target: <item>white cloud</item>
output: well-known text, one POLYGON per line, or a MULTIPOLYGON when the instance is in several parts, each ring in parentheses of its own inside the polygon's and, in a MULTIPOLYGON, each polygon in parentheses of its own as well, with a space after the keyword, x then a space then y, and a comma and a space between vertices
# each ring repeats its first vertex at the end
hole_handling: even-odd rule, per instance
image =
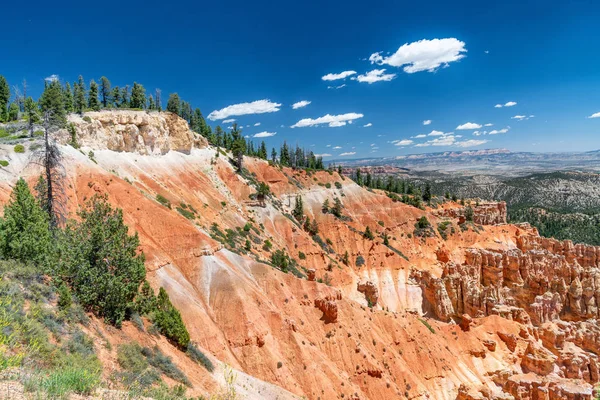
POLYGON ((381 55, 381 52, 373 53, 369 58, 372 64, 387 65, 398 67, 404 66, 403 70, 408 73, 413 73, 423 71, 433 72, 441 66, 446 67, 451 62, 457 61, 465 57, 464 53, 468 51, 465 48, 465 43, 455 38, 443 38, 445 39, 422 40, 408 44, 404 44, 392 55, 385 57, 381 55))
POLYGON ((455 129, 460 130, 467 130, 480 129, 482 126, 480 124, 469 122, 466 123, 461 125, 460 125, 455 129))
POLYGON ((343 148, 340 146, 336 146, 332 148, 335 150, 337 150, 343 148))
POLYGON ((591 115, 588 117, 586 117, 590 119, 595 118, 600 118, 600 112, 596 112, 598 113, 595 113, 591 115))
POLYGON ((470 139, 472 140, 467 140, 460 142, 456 142, 456 146, 465 148, 466 147, 473 147, 481 145, 490 142, 487 140, 478 140, 470 139))
POLYGON ((495 108, 510 107, 517 105, 517 102, 511 101, 509 101, 503 105, 501 104, 497 104, 494 106, 495 108))
POLYGON ((441 137, 428 141, 432 146, 450 146, 454 144, 455 142, 455 138, 452 134, 451 135, 441 137))
POLYGON ((427 137, 427 135, 423 134, 418 134, 420 135, 416 135, 414 138, 418 139, 427 137))
POLYGON ((260 138, 271 137, 276 135, 276 132, 270 132, 265 131, 258 133, 252 136, 255 138, 260 138))
POLYGON ((357 153, 355 152, 345 152, 338 155, 341 156, 349 156, 354 155, 357 153))
POLYGON ((331 73, 324 75, 321 79, 325 81, 332 81, 342 79, 344 79, 348 77, 356 74, 358 72, 354 71, 350 70, 351 71, 344 71, 340 73, 337 74, 331 73))
POLYGON ((491 123, 487 123, 483 126, 488 127, 493 126, 493 124, 491 123))
POLYGON ((222 123, 232 123, 236 121, 236 119, 225 119, 227 120, 223 120, 222 123))
POLYGON ((423 123, 423 125, 430 125, 432 122, 432 120, 424 120, 423 123))
POLYGON ((309 127, 316 126, 324 124, 328 124, 329 127, 338 127, 346 125, 348 123, 352 123, 353 120, 358 119, 363 117, 365 115, 358 113, 345 113, 347 114, 336 115, 332 115, 328 114, 324 116, 314 119, 310 118, 306 118, 299 121, 295 124, 291 126, 291 128, 304 127, 309 127))
POLYGON ((394 141, 394 145, 397 146, 405 146, 409 145, 413 143, 413 140, 412 140, 404 139, 406 140, 402 140, 394 141))
POLYGON ((329 86, 326 88, 331 89, 340 89, 346 86, 346 84, 341 84, 343 85, 335 86, 329 86))
POLYGON ((316 157, 331 157, 332 155, 328 153, 324 153, 320 154, 315 154, 316 157))
POLYGON ((312 101, 303 100, 298 102, 297 102, 292 105, 292 108, 295 109, 302 108, 307 106, 312 103, 310 102, 312 101))
POLYGON ((511 118, 511 119, 515 119, 520 120, 526 119, 527 117, 523 115, 516 115, 512 117, 511 118))
POLYGON ((385 74, 386 69, 377 69, 370 71, 365 74, 359 75, 355 78, 359 82, 365 82, 370 84, 381 81, 390 81, 396 77, 396 74, 385 74))
POLYGON ((239 116, 253 114, 258 114, 276 112, 280 110, 281 104, 272 102, 266 98, 262 100, 259 100, 248 103, 241 103, 228 106, 220 110, 215 110, 208 115, 208 119, 212 121, 224 119, 233 116, 239 116))
POLYGON ((439 131, 435 130, 431 130, 433 131, 431 132, 426 136, 441 136, 445 135, 444 132, 439 131))
POLYGON ((256 127, 262 125, 260 124, 262 123, 258 122, 253 125, 256 127))
POLYGON ((372 125, 372 123, 368 123, 364 125, 362 126, 364 127, 371 127, 372 125))
POLYGON ((415 145, 414 147, 426 147, 430 146, 430 144, 426 142, 424 143, 420 143, 415 145))
POLYGON ((509 128, 506 128, 498 130, 493 130, 489 132, 489 135, 502 134, 504 134, 508 132, 509 130, 509 128))
POLYGON ((55 74, 53 74, 45 78, 45 81, 52 82, 58 81, 59 79, 59 75, 55 74))

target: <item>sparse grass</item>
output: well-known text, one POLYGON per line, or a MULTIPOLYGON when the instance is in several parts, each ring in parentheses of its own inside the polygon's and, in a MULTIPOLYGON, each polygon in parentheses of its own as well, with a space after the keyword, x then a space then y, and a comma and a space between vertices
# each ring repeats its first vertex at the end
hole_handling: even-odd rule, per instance
POLYGON ((189 343, 187 349, 187 353, 190 358, 194 361, 206 368, 209 372, 213 372, 214 366, 208 357, 205 356, 193 343, 189 343))
POLYGON ((171 202, 163 196, 161 194, 157 194, 156 196, 156 200, 162 205, 170 209, 171 207, 171 202))
POLYGON ((191 384, 186 375, 173 363, 171 358, 163 354, 158 347, 151 349, 144 346, 141 351, 148 361, 150 365, 156 368, 166 375, 172 379, 182 383, 186 385, 186 386, 190 386, 191 384))

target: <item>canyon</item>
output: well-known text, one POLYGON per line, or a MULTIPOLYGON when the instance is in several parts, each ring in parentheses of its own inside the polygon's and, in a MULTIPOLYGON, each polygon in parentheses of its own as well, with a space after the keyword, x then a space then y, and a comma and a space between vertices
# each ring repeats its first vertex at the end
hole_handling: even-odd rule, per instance
MULTIPOLYGON (((106 195, 110 202, 123 210, 126 225, 139 234, 149 281, 155 290, 163 286, 183 317, 193 342, 215 361, 219 372, 229 367, 238 372, 238 387, 245 398, 310 399, 591 399, 599 377, 600 327, 600 248, 542 237, 528 224, 506 224, 506 203, 483 202, 473 207, 473 222, 465 220, 465 207, 446 199, 438 206, 421 209, 391 199, 383 191, 366 189, 334 171, 295 170, 245 156, 242 174, 230 163, 229 156, 187 128, 186 122, 170 112, 104 111, 68 116, 75 134, 63 129, 57 136, 63 158, 67 206, 72 215, 95 194, 106 195), (318 224, 318 234, 309 234, 291 214, 298 195, 303 199, 305 215, 318 224), (274 250, 285 250, 296 262, 294 273, 285 273, 268 264, 274 250), (228 232, 248 239, 249 246, 227 244, 217 232, 228 232), (342 203, 342 218, 322 210, 325 201, 342 203), (267 183, 271 193, 264 201, 256 201, 257 183, 267 183), (431 225, 428 235, 421 235, 415 225, 424 216, 431 225), (373 241, 363 234, 367 227, 374 233, 373 241), (68 145, 74 139, 79 148, 68 145)), ((117 342, 132 338, 154 342, 190 373, 193 395, 208 395, 224 383, 222 378, 185 361, 167 342, 140 336, 128 321, 120 332, 106 331, 104 335, 117 342)), ((39 139, 24 142, 26 153, 15 153, 9 145, 0 145, 0 157, 10 164, 0 169, 0 201, 5 204, 15 181, 22 176, 33 184, 41 172, 30 160, 39 139)), ((117 368, 114 351, 101 350, 106 377, 117 368)))

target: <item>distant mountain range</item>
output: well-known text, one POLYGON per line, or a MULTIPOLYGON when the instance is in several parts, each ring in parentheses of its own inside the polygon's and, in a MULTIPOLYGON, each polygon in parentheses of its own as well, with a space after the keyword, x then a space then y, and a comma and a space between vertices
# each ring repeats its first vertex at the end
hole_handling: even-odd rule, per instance
POLYGON ((348 167, 355 166, 385 166, 404 168, 415 171, 427 171, 431 172, 473 175, 474 174, 510 176, 521 176, 533 173, 560 171, 600 172, 600 150, 585 152, 540 153, 526 152, 512 152, 506 149, 483 149, 485 150, 451 151, 382 158, 367 158, 351 160, 336 160, 331 163, 348 167))

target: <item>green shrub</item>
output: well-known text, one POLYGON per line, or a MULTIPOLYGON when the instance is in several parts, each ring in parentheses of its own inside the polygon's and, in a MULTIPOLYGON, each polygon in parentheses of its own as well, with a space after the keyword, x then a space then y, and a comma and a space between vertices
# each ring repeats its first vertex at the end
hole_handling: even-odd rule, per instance
POLYGON ((434 329, 426 320, 422 319, 419 318, 419 321, 425 325, 430 332, 435 334, 435 330, 434 329))
POLYGON ((306 258, 305 252, 304 254, 302 251, 299 251, 299 252, 298 256, 300 260, 305 260, 306 258))
POLYGON ((71 307, 72 303, 72 298, 70 290, 66 285, 63 281, 57 290, 58 298, 57 304, 60 310, 67 310, 71 307))
POLYGON ((76 393, 82 395, 91 395, 100 383, 100 374, 96 371, 91 371, 84 368, 72 367, 68 367, 63 369, 57 369, 46 376, 37 378, 38 382, 34 385, 46 393, 51 399, 58 399, 67 398, 70 393, 76 393))
POLYGON ((336 181, 335 184, 335 185, 337 189, 341 189, 342 188, 342 184, 341 183, 336 181))
POLYGON ((213 372, 214 366, 210 360, 192 343, 190 341, 187 348, 187 354, 192 360, 205 367, 209 372, 213 372))
POLYGON ((157 194, 156 196, 156 200, 161 204, 166 207, 170 209, 171 207, 171 202, 163 196, 161 194, 157 194))
POLYGON ((272 242, 271 244, 270 240, 266 239, 264 242, 263 249, 265 251, 271 251, 272 247, 272 242))
POLYGON ((0 160, 0 166, 5 167, 7 167, 9 164, 10 163, 6 160, 0 160))
POLYGON ((17 153, 25 153, 25 147, 23 145, 19 144, 18 144, 14 146, 14 152, 17 153))
POLYGON ((364 265, 365 264, 365 260, 363 256, 362 255, 358 255, 360 256, 357 256, 356 261, 355 263, 357 267, 360 267, 364 265))
POLYGON ((158 347, 154 347, 154 349, 144 347, 141 351, 151 365, 159 370, 167 376, 172 379, 182 383, 188 386, 192 386, 186 375, 173 363, 171 358, 163 354, 158 347))
POLYGON ((328 189, 332 188, 331 187, 331 185, 329 182, 325 184, 325 187, 328 189))
POLYGON ((85 122, 89 123, 93 122, 92 121, 91 117, 87 116, 84 116, 83 119, 85 122))
POLYGON ((176 209, 181 215, 190 220, 194 220, 195 218, 195 217, 194 213, 188 210, 180 207, 176 207, 176 209))
POLYGON ((190 337, 179 312, 172 304, 166 291, 161 286, 157 300, 157 309, 153 317, 153 321, 164 336, 175 345, 182 349, 186 349, 190 341, 190 337))
POLYGON ((0 138, 4 138, 10 135, 10 133, 4 129, 2 128, 0 128, 0 138))
POLYGON ((417 227, 421 229, 424 229, 430 226, 430 224, 428 220, 425 216, 423 216, 418 220, 417 225, 417 227))

